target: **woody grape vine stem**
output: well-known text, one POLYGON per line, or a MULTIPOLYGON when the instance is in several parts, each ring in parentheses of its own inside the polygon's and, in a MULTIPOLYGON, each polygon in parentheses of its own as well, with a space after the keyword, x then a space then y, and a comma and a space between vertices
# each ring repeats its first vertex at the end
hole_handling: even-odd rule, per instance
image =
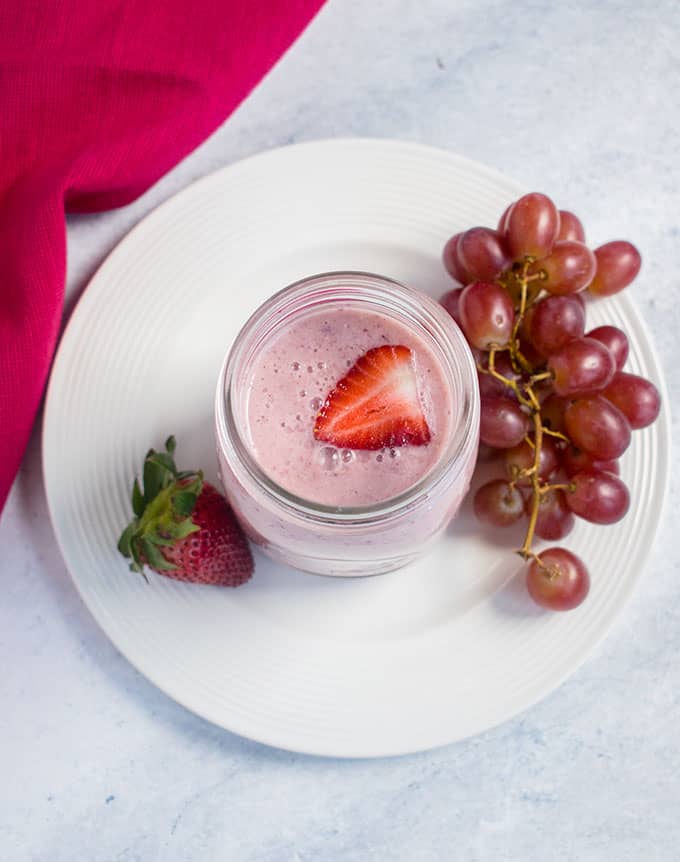
POLYGON ((489 352, 488 367, 477 364, 480 372, 491 376, 513 391, 519 403, 530 412, 533 424, 533 440, 527 434, 526 441, 533 449, 533 462, 530 466, 516 471, 509 484, 513 488, 520 479, 529 479, 531 486, 531 508, 528 525, 523 544, 517 552, 524 560, 534 559, 543 569, 547 577, 555 577, 557 573, 542 562, 540 556, 532 550, 541 499, 550 491, 575 489, 571 483, 548 483, 541 480, 539 471, 544 435, 549 435, 568 442, 568 438, 560 432, 544 427, 540 411, 540 403, 534 388, 535 384, 551 378, 550 372, 531 374, 533 368, 521 351, 519 333, 527 311, 540 295, 540 288, 529 297, 529 287, 532 282, 541 280, 542 274, 529 275, 528 270, 533 260, 528 256, 521 264, 502 276, 499 280, 504 288, 512 295, 518 291, 517 312, 510 340, 505 348, 493 345, 489 352), (509 351, 512 368, 516 373, 523 372, 530 375, 528 380, 521 383, 498 372, 495 366, 496 355, 502 348, 509 351))

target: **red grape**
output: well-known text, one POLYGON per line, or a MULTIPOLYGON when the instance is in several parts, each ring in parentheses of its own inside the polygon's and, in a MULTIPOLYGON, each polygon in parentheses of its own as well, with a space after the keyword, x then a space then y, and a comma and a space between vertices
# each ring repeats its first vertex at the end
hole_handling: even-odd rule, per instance
MULTIPOLYGON (((617 240, 592 251, 585 245, 585 231, 579 218, 567 209, 558 211, 549 197, 533 192, 508 205, 495 228, 473 227, 450 238, 443 251, 445 269, 464 286, 447 291, 440 302, 462 329, 477 364, 481 407, 478 462, 502 457, 506 478, 485 482, 474 495, 473 506, 478 519, 495 527, 508 526, 534 513, 533 533, 537 539, 561 540, 572 531, 576 515, 599 525, 617 522, 629 508, 629 491, 619 476, 619 459, 630 443, 631 429, 647 427, 660 413, 660 393, 650 381, 623 371, 630 347, 625 333, 611 324, 586 330, 586 299, 617 293, 633 280, 640 268, 640 255, 632 244, 617 240), (524 271, 534 278, 527 284, 527 305, 520 328, 514 332, 521 280, 524 271), (538 421, 525 398, 539 409, 544 432, 539 453, 534 447, 533 423, 538 421), (488 373, 489 350, 495 355, 495 371, 512 385, 488 373), (525 474, 532 470, 538 453, 537 476, 525 474), (538 479, 538 495, 530 489, 538 479)), ((540 606, 566 611, 579 605, 590 591, 590 575, 582 560, 564 548, 552 547, 536 558, 528 545, 521 553, 530 559, 526 574, 528 592, 540 606)))
MULTIPOLYGON (((515 479, 519 472, 533 466, 535 457, 535 449, 524 439, 523 441, 516 446, 506 450, 503 455, 505 464, 506 473, 509 479, 515 479)), ((538 477, 543 480, 547 479, 559 468, 559 457, 556 443, 549 437, 544 437, 539 458, 538 477)), ((531 477, 525 477, 517 481, 517 486, 529 486, 531 482, 531 477)))
POLYGON ((590 292, 598 296, 609 296, 619 292, 632 282, 639 272, 641 265, 641 257, 637 249, 630 243, 626 241, 612 241, 596 249, 594 253, 597 263, 597 270, 589 286, 590 292))
POLYGON ((529 425, 529 418, 516 402, 500 397, 489 397, 481 399, 480 430, 480 439, 484 444, 501 449, 510 448, 520 443, 528 431, 529 425))
POLYGON ((441 297, 440 302, 442 305, 458 325, 462 328, 459 307, 460 301, 460 297, 464 288, 461 287, 450 290, 441 297))
POLYGON ((506 230, 509 250, 514 260, 530 256, 540 260, 550 254, 559 230, 559 214, 553 202, 545 195, 538 193, 530 193, 517 200, 508 214, 506 230))
MULTIPOLYGON (((570 533, 573 528, 575 519, 573 514, 567 505, 563 491, 559 489, 549 491, 540 497, 537 519, 535 527, 535 534, 540 538, 552 541, 561 539, 570 533)), ((530 497, 525 504, 528 514, 531 509, 532 501, 530 497)))
POLYGON ((575 240, 585 244, 585 234, 583 226, 578 217, 569 211, 563 210, 559 210, 560 222, 560 228, 558 233, 557 240, 575 240))
POLYGON ((579 472, 594 469, 611 473, 618 475, 620 471, 618 461, 614 459, 608 460, 598 460, 586 452, 579 449, 569 444, 561 453, 561 464, 568 478, 579 472))
POLYGON ((505 237, 507 230, 507 225, 509 214, 514 204, 510 203, 503 212, 498 222, 497 229, 498 233, 505 237))
POLYGON ((564 421, 564 415, 567 405, 567 401, 555 394, 551 394, 547 398, 541 405, 541 416, 543 425, 553 431, 564 433, 565 428, 564 421))
POLYGON ((512 389, 506 386, 499 380, 489 374, 478 372, 479 393, 481 398, 496 397, 507 398, 513 400, 517 400, 515 395, 512 389))
POLYGON ((519 349, 523 356, 528 362, 534 370, 544 365, 545 363, 545 357, 542 356, 528 338, 520 338, 519 349))
POLYGON ((497 232, 491 229, 483 227, 475 227, 466 231, 460 237, 457 247, 457 254, 462 270, 468 274, 470 279, 482 281, 492 281, 505 269, 511 264, 505 244, 504 238, 497 232))
POLYGON ((636 375, 620 371, 616 375, 603 393, 604 397, 613 404, 623 413, 632 429, 641 429, 651 424, 657 417, 660 411, 661 403, 660 395, 657 388, 651 381, 636 375))
POLYGON ((620 371, 623 367, 629 354, 629 344, 628 339, 624 332, 616 327, 611 325, 604 325, 594 329, 587 333, 587 337, 596 339, 606 346, 614 358, 617 371, 620 371))
POLYGON ((556 393, 561 396, 573 396, 587 394, 604 389, 612 380, 616 371, 613 357, 606 347, 596 340, 585 337, 572 341, 549 357, 548 366, 553 375, 553 384, 556 393))
POLYGON ((459 310, 465 335, 472 346, 485 350, 493 346, 504 346, 511 336, 514 319, 514 309, 508 293, 498 284, 483 282, 474 282, 466 287, 460 297, 459 310))
POLYGON ((533 392, 541 406, 554 392, 551 380, 547 379, 533 382, 532 386, 533 392))
POLYGON ((585 293, 586 292, 582 291, 574 294, 570 294, 571 298, 580 304, 585 314, 586 310, 585 293))
POLYGON ((468 274, 463 267, 458 252, 458 245, 462 232, 451 237, 446 244, 443 251, 443 262, 446 269, 454 279, 463 285, 465 285, 471 281, 468 274))
POLYGON ((572 609, 581 604, 589 592, 590 578, 586 567, 578 557, 566 549, 555 547, 543 551, 540 555, 541 562, 532 560, 528 568, 526 581, 528 591, 534 601, 543 607, 554 610, 563 611, 572 609))
MULTIPOLYGON (((508 386, 493 376, 480 371, 478 374, 480 397, 495 396, 509 398, 513 400, 517 400, 516 395, 512 388, 508 386)), ((500 352, 495 355, 495 370, 506 378, 513 380, 518 380, 521 376, 513 370, 508 352, 500 352)), ((482 367, 488 368, 488 356, 482 363, 482 367)))
POLYGON ((548 356, 563 347, 570 342, 583 336, 585 329, 585 313, 579 302, 568 296, 550 296, 530 307, 531 314, 527 322, 527 331, 530 339, 535 348, 544 356, 548 356))
POLYGON ((501 454, 501 450, 497 450, 482 443, 480 443, 478 448, 477 463, 485 463, 496 459, 501 454))
POLYGON ((560 240, 554 244, 553 250, 549 256, 532 264, 529 270, 530 274, 544 273, 544 280, 540 283, 548 292, 554 295, 566 295, 576 293, 589 285, 595 273, 596 267, 595 257, 592 251, 583 244, 573 240, 560 240))
POLYGON ((620 457, 629 445, 631 433, 630 427, 623 413, 616 407, 602 396, 596 395, 575 400, 567 406, 564 414, 565 428, 570 439, 574 445, 592 455, 595 459, 608 461, 620 457))
POLYGON ((628 510, 630 501, 628 489, 622 480, 613 474, 596 470, 588 470, 577 473, 569 480, 575 487, 575 491, 566 491, 566 502, 570 509, 581 518, 596 524, 612 524, 622 519, 628 510))
POLYGON ((509 526, 521 518, 524 513, 524 500, 519 490, 503 480, 493 480, 480 487, 475 494, 473 504, 475 515, 481 521, 497 527, 509 526))

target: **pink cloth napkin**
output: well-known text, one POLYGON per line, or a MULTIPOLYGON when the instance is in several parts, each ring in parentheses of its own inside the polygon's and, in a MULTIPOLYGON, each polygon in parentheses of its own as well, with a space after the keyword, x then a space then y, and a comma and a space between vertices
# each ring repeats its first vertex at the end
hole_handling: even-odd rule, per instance
POLYGON ((46 381, 60 323, 65 275, 65 212, 92 212, 122 206, 135 199, 205 138, 229 115, 305 27, 324 0, 58 0, 10 0, 0 4, 0 440, 0 512, 23 453, 46 381))

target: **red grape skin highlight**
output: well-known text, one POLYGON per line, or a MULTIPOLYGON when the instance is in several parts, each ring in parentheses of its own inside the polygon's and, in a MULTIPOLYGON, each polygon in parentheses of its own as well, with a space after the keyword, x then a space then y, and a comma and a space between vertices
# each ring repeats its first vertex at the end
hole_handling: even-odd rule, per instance
POLYGON ((539 193, 530 193, 517 200, 508 214, 506 224, 506 233, 509 250, 513 259, 518 260, 528 255, 540 260, 550 254, 558 234, 560 225, 558 212, 553 202, 546 195, 539 193))
POLYGON ((655 421, 660 411, 661 405, 661 399, 657 388, 652 382, 637 375, 624 372, 619 372, 603 392, 604 397, 618 408, 627 419, 630 427, 637 430, 646 427, 655 421))
POLYGON ((464 286, 471 280, 468 273, 464 269, 460 260, 458 252, 458 244, 462 234, 460 233, 451 237, 447 242, 444 248, 442 257, 445 268, 452 278, 464 286))
POLYGON ((595 395, 578 399, 568 404, 564 414, 565 431, 573 444, 578 448, 587 452, 597 460, 606 461, 619 458, 627 448, 630 442, 631 432, 630 427, 623 413, 601 395, 595 395))
POLYGON ((597 340, 583 337, 572 341, 549 357, 548 366, 553 375, 553 384, 556 393, 563 397, 579 396, 602 390, 612 381, 615 373, 615 361, 608 349, 597 340))
POLYGON ((498 233, 505 237, 507 233, 507 228, 508 218, 511 210, 514 205, 513 203, 510 203, 503 212, 498 222, 497 229, 498 233))
POLYGON ((476 348, 487 350, 493 346, 503 347, 511 337, 514 320, 514 308, 508 293, 498 284, 478 281, 467 285, 460 296, 459 309, 463 330, 469 343, 476 348))

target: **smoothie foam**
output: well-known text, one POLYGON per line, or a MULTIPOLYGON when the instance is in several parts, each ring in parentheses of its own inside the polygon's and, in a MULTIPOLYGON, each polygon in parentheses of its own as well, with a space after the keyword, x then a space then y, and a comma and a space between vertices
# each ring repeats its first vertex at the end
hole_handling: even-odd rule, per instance
POLYGON ((434 352, 417 333, 395 319, 381 313, 345 305, 313 311, 285 326, 266 343, 252 363, 248 385, 246 439, 252 454, 263 471, 284 489, 308 501, 338 507, 373 505, 400 494, 421 480, 440 459, 452 434, 453 396, 445 374, 434 352), (430 442, 422 446, 407 445, 378 451, 339 449, 314 439, 313 430, 316 415, 328 393, 368 349, 387 344, 404 345, 412 351, 420 400, 431 434, 430 442))

